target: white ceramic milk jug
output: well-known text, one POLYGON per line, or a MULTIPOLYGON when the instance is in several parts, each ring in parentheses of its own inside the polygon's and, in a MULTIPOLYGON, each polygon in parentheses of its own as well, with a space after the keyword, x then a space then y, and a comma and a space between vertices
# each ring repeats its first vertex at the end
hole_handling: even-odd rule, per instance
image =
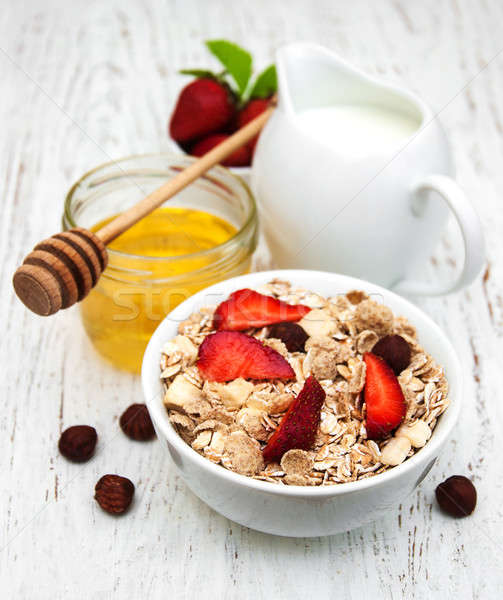
POLYGON ((277 266, 284 268, 303 268, 333 271, 363 278, 407 294, 441 294, 457 290, 470 283, 480 271, 484 258, 484 245, 480 222, 470 203, 454 180, 451 156, 445 136, 431 110, 418 98, 397 86, 383 83, 356 70, 327 49, 309 43, 295 43, 279 49, 277 56, 279 91, 278 107, 262 133, 255 154, 252 172, 252 187, 259 201, 264 231, 277 266), (457 280, 434 286, 407 278, 410 267, 430 256, 446 225, 449 209, 454 214, 462 232, 465 248, 464 266, 457 280))

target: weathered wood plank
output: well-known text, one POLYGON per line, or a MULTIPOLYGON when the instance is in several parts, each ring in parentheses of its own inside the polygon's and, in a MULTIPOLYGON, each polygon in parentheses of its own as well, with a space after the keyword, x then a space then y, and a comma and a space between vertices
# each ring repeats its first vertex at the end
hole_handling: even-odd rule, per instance
MULTIPOLYGON (((503 347, 503 227, 501 158, 503 149, 503 61, 501 31, 503 5, 496 0, 428 0, 414 3, 397 0, 343 2, 290 0, 287 5, 264 0, 247 3, 234 0, 149 2, 122 0, 103 2, 4 2, 0 16, 0 65, 2 77, 0 150, 2 218, 0 222, 0 307, 5 329, 0 344, 0 362, 3 366, 0 467, 2 592, 6 598, 152 598, 171 597, 274 598, 337 597, 424 598, 428 597, 494 598, 501 594, 503 545, 502 516, 503 486, 498 458, 502 440, 503 418, 498 376, 503 347), (420 303, 450 335, 466 369, 466 403, 455 436, 428 478, 398 513, 368 527, 330 538, 299 540, 276 538, 242 528, 213 513, 186 489, 169 465, 160 444, 132 444, 121 434, 116 421, 123 408, 141 398, 138 379, 120 374, 98 361, 81 329, 76 308, 44 321, 26 312, 13 297, 9 277, 34 242, 58 229, 65 190, 87 169, 115 157, 167 149, 166 121, 177 92, 185 80, 176 69, 208 64, 201 40, 225 36, 253 49, 259 66, 269 63, 277 45, 306 38, 327 45, 366 70, 400 82, 422 95, 436 110, 452 141, 459 180, 475 203, 485 227, 489 265, 484 278, 466 291, 451 297, 425 300, 420 303), (479 489, 479 507, 472 518, 457 522, 444 517, 432 503, 435 484, 454 472, 472 475, 479 489), (112 519, 97 508, 92 499, 93 484, 103 472, 120 472, 137 483, 136 505, 126 518, 112 519), (61 428, 81 422, 96 425, 101 438, 95 459, 81 467, 66 463, 55 450, 61 428)), ((429 277, 450 277, 459 261, 457 233, 453 227, 424 273, 429 277)))

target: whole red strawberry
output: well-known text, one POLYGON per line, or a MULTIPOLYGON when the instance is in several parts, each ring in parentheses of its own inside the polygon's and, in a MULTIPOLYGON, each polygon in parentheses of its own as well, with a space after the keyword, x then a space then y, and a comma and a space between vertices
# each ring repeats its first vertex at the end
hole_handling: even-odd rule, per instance
POLYGON ((223 129, 231 120, 236 112, 228 91, 224 85, 211 78, 199 78, 187 85, 181 92, 170 122, 169 130, 172 138, 179 143, 186 143, 223 129))
POLYGON ((216 330, 244 330, 252 327, 256 328, 286 321, 297 322, 312 309, 302 304, 292 305, 271 296, 261 294, 253 290, 245 288, 232 293, 228 299, 220 304, 215 311, 213 325, 216 330))
POLYGON ((398 380, 391 367, 380 357, 371 353, 365 353, 363 357, 366 365, 366 378, 364 390, 364 398, 366 405, 366 422, 367 438, 376 440, 384 437, 401 424, 405 416, 407 407, 405 399, 398 380))
MULTIPOLYGON (((237 119, 237 128, 240 129, 267 109, 269 105, 269 99, 253 99, 248 102, 245 107, 238 112, 237 119)), ((250 141, 247 145, 253 155, 253 153, 259 136, 258 135, 250 141)))
POLYGON ((199 349, 197 365, 202 377, 210 381, 222 382, 229 381, 239 378, 248 378, 262 380, 281 378, 288 379, 295 377, 294 371, 284 357, 272 348, 265 345, 254 337, 235 331, 220 331, 206 337, 199 349))
POLYGON ((263 450, 263 457, 265 462, 279 462, 284 453, 292 449, 308 450, 313 446, 320 421, 321 411, 326 395, 324 390, 314 377, 310 376, 306 381, 302 390, 290 406, 263 450))
MULTIPOLYGON (((198 157, 202 156, 208 152, 223 141, 229 138, 231 136, 224 134, 212 134, 196 143, 191 150, 191 154, 198 157)), ((223 165, 228 166, 238 167, 243 166, 249 166, 251 161, 251 152, 248 146, 243 146, 236 150, 220 163, 223 165)))

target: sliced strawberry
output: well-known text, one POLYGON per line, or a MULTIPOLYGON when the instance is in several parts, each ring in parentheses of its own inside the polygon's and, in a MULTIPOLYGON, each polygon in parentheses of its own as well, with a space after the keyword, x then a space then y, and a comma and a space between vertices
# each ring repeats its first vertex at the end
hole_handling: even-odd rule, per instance
MULTIPOLYGON (((202 156, 219 144, 230 137, 229 135, 217 133, 219 134, 212 134, 202 139, 195 144, 191 150, 191 154, 198 157, 202 156)), ((245 145, 237 149, 224 160, 221 164, 225 166, 232 166, 236 167, 241 166, 249 166, 251 162, 251 152, 248 146, 245 145)))
POLYGON ((313 446, 320 421, 321 411, 326 395, 324 390, 314 377, 310 376, 306 381, 302 390, 290 406, 263 450, 263 457, 265 462, 279 462, 284 453, 292 449, 308 450, 313 446))
POLYGON ((197 365, 202 377, 208 380, 220 382, 230 381, 239 378, 248 378, 262 380, 281 378, 286 379, 295 377, 295 373, 287 361, 277 351, 263 344, 257 339, 242 333, 234 331, 222 331, 207 336, 200 347, 197 365))
POLYGON ((221 130, 230 122, 235 113, 235 108, 229 93, 225 86, 211 78, 200 78, 190 83, 181 91, 174 111, 171 118, 169 129, 171 137, 176 141, 183 144, 221 130))
POLYGON ((380 357, 372 353, 365 353, 363 357, 366 365, 366 378, 364 390, 364 400, 366 404, 366 427, 368 439, 381 439, 401 424, 405 416, 407 407, 405 399, 398 380, 390 366, 380 357))
MULTIPOLYGON (((238 130, 251 121, 267 109, 269 105, 269 99, 254 99, 249 101, 245 107, 241 110, 239 112, 237 116, 237 124, 238 130)), ((247 145, 253 154, 259 136, 258 135, 250 141, 247 145)))
POLYGON ((218 330, 244 330, 250 328, 257 328, 276 323, 287 321, 293 322, 298 321, 312 309, 303 305, 291 305, 271 296, 264 295, 249 289, 243 289, 232 293, 228 300, 221 303, 216 309, 213 324, 214 328, 218 330))

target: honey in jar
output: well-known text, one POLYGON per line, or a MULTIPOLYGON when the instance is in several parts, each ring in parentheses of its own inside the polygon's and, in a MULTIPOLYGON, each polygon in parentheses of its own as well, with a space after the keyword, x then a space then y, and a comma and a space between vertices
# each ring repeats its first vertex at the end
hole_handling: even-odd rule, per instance
MULTIPOLYGON (((81 311, 84 327, 96 350, 117 367, 139 373, 144 350, 153 332, 164 317, 181 302, 196 292, 218 281, 248 272, 256 243, 257 225, 254 200, 245 184, 225 169, 217 167, 180 193, 177 197, 143 219, 108 245, 109 264, 95 287, 81 303, 81 311)), ((118 163, 134 161, 136 168, 118 170, 109 164, 86 175, 70 192, 63 221, 66 227, 83 226, 97 231, 131 204, 165 182, 169 173, 152 167, 160 161, 176 161, 176 165, 193 159, 160 155, 125 159, 118 163), (137 182, 138 172, 142 173, 142 189, 138 192, 131 181, 131 169, 137 182), (128 203, 121 203, 125 195, 128 203)))

